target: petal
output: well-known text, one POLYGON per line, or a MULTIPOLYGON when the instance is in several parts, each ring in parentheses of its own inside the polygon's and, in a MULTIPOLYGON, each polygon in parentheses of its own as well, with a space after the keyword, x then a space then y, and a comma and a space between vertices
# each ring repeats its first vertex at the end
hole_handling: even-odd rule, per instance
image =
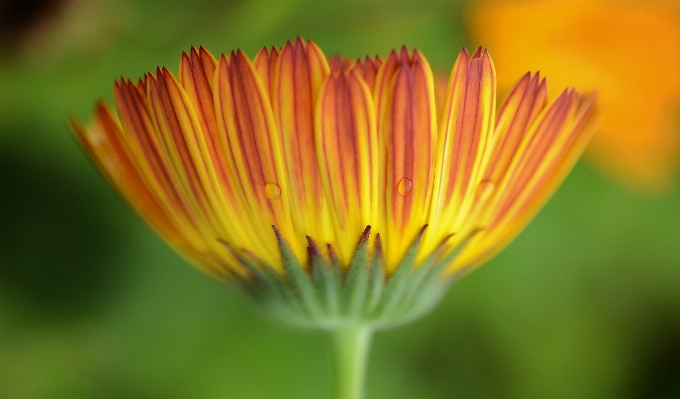
POLYGON ((325 57, 319 48, 311 42, 303 42, 299 37, 294 43, 288 42, 281 49, 276 68, 275 81, 272 92, 272 102, 275 118, 279 129, 285 162, 286 178, 292 208, 305 211, 294 212, 292 216, 298 237, 310 236, 320 243, 326 244, 334 241, 334 234, 329 207, 325 198, 317 156, 314 129, 314 110, 323 84, 330 72, 325 57))
POLYGON ((148 80, 149 102, 151 106, 153 119, 157 128, 163 137, 164 149, 171 160, 170 164, 178 180, 183 195, 193 206, 200 223, 212 232, 220 232, 223 225, 229 221, 221 213, 217 212, 219 209, 216 190, 217 183, 215 177, 198 119, 184 91, 172 74, 166 68, 158 70, 156 78, 148 80))
POLYGON ((77 121, 73 121, 77 137, 88 153, 111 183, 140 215, 172 246, 190 259, 206 272, 215 276, 232 274, 229 269, 234 267, 233 259, 228 255, 220 262, 216 262, 209 252, 205 250, 201 237, 197 235, 191 224, 174 213, 176 209, 168 208, 158 200, 158 196, 139 171, 139 165, 134 162, 129 149, 123 139, 123 128, 118 125, 108 108, 102 103, 97 106, 95 119, 91 125, 86 128, 82 127, 77 121))
POLYGON ((367 85, 372 93, 375 86, 377 74, 379 69, 382 64, 382 60, 377 56, 374 57, 366 56, 364 60, 357 60, 353 67, 359 69, 360 73, 367 85))
MULTIPOLYGON (((405 45, 399 52, 392 50, 385 61, 382 62, 374 79, 375 80, 373 93, 377 111, 380 115, 384 114, 385 103, 389 98, 389 92, 391 89, 392 81, 397 71, 401 65, 411 65, 413 61, 412 57, 405 45)), ((379 131, 381 131, 380 125, 382 121, 380 117, 378 119, 379 131)), ((423 59, 425 57, 418 57, 423 59)))
MULTIPOLYGON (((385 183, 386 219, 386 228, 383 236, 385 243, 385 257, 388 269, 397 265, 416 236, 427 223, 434 175, 435 147, 437 132, 433 77, 428 63, 416 49, 407 62, 403 62, 396 68, 387 88, 381 88, 378 103, 382 104, 381 120, 380 124, 382 139, 386 145, 386 179, 385 183)), ((388 81, 383 73, 383 82, 388 81)), ((394 64, 387 60, 386 65, 394 64)))
POLYGON ((341 264, 348 265, 356 245, 356 237, 360 235, 367 225, 376 225, 378 206, 378 146, 374 106, 369 90, 360 75, 355 71, 339 71, 329 76, 322 88, 317 108, 315 123, 317 152, 322 181, 328 202, 331 208, 335 230, 338 257, 341 264))
POLYGON ((285 181, 283 158, 281 151, 279 134, 274 119, 266 89, 254 68, 243 52, 232 52, 228 58, 224 54, 219 60, 214 84, 215 90, 214 95, 218 126, 221 137, 226 138, 224 144, 230 169, 243 203, 246 204, 250 220, 261 240, 266 243, 266 253, 262 254, 263 260, 273 265, 281 265, 275 237, 271 234, 270 225, 275 225, 287 240, 298 259, 304 259, 305 253, 304 248, 296 238, 290 215, 288 188, 285 181))
MULTIPOLYGON (((441 115, 440 134, 437 151, 437 164, 431 215, 432 226, 427 236, 441 237, 456 233, 458 237, 465 237, 464 230, 470 228, 470 212, 476 201, 478 188, 482 182, 484 167, 488 163, 493 147, 493 127, 495 108, 495 73, 492 61, 487 52, 479 49, 470 58, 464 49, 455 64, 451 76, 441 115)), ((430 250, 427 244, 437 244, 438 240, 431 242, 426 240, 425 247, 430 250)))
MULTIPOLYGON (((381 196, 379 203, 380 226, 387 226, 387 216, 388 218, 387 203, 388 199, 387 192, 387 144, 384 134, 384 130, 382 126, 384 119, 383 115, 387 114, 387 103, 392 90, 391 85, 398 68, 402 64, 411 65, 411 55, 405 45, 399 52, 393 49, 383 63, 381 61, 374 79, 374 84, 372 92, 377 116, 377 127, 379 147, 378 153, 379 165, 379 175, 378 190, 381 196)), ((387 232, 383 234, 387 243, 387 232)), ((390 248, 387 244, 385 248, 390 248)))
POLYGON ((204 233, 196 208, 192 206, 191 201, 184 196, 178 181, 174 179, 173 171, 163 146, 163 138, 155 128, 154 121, 150 111, 150 107, 145 91, 145 86, 150 79, 146 78, 138 86, 127 80, 116 84, 114 95, 121 119, 122 128, 120 134, 120 138, 130 154, 131 159, 144 183, 175 223, 186 231, 185 235, 199 248, 205 246, 202 242, 204 233))
POLYGON ((279 54, 278 48, 274 47, 269 48, 264 47, 257 54, 253 61, 253 65, 263 83, 268 94, 271 98, 271 93, 274 82, 274 75, 279 54))
POLYGON ((211 194, 212 217, 219 221, 216 229, 219 240, 227 242, 235 248, 246 248, 250 251, 258 253, 263 250, 265 243, 259 240, 247 216, 246 206, 238 194, 235 182, 230 170, 225 149, 218 130, 212 88, 217 62, 208 51, 200 47, 199 51, 193 48, 189 55, 183 54, 180 65, 180 78, 181 88, 177 86, 175 79, 167 79, 176 94, 173 98, 173 108, 182 120, 192 121, 182 134, 193 136, 202 150, 198 162, 203 164, 208 178, 206 182, 211 194), (200 129, 191 128, 198 124, 200 129))
POLYGON ((547 102, 547 87, 545 79, 541 79, 539 74, 535 74, 533 78, 529 72, 515 84, 499 112, 495 128, 497 140, 491 162, 485 176, 485 180, 499 181, 501 173, 507 169, 530 124, 545 107, 547 102))
POLYGON ((547 87, 545 79, 541 79, 539 74, 532 76, 527 72, 513 87, 500 109, 495 128, 495 140, 491 158, 481 180, 475 190, 475 200, 468 213, 468 227, 474 230, 488 225, 490 216, 494 210, 494 205, 499 201, 498 196, 504 192, 498 187, 501 183, 518 151, 531 125, 546 106, 547 94, 547 87))
POLYGON ((348 70, 355 64, 352 60, 345 57, 341 55, 334 55, 336 56, 329 57, 327 61, 331 72, 338 72, 344 70, 348 70))
POLYGON ((182 196, 176 183, 172 178, 167 160, 163 156, 163 151, 148 108, 148 104, 145 92, 145 82, 137 85, 125 80, 115 84, 114 96, 120 116, 122 127, 120 134, 120 138, 130 153, 131 159, 140 175, 163 206, 168 209, 173 209, 172 215, 194 225, 195 218, 189 205, 182 196))
POLYGON ((109 109, 102 103, 98 103, 95 112, 95 118, 91 125, 86 128, 74 121, 77 136, 83 147, 114 186, 125 195, 134 194, 128 198, 135 208, 143 210, 143 214, 160 225, 171 231, 174 226, 147 186, 134 165, 124 142, 121 141, 121 129, 114 119, 109 109))
POLYGON ((159 69, 155 78, 150 77, 147 89, 150 107, 156 128, 161 134, 166 159, 170 160, 169 164, 183 197, 190 206, 206 245, 210 252, 221 258, 230 252, 218 241, 222 240, 257 248, 264 247, 243 229, 233 229, 232 226, 240 224, 239 215, 231 205, 239 205, 236 201, 229 201, 229 192, 224 190, 217 172, 215 158, 211 158, 211 150, 208 145, 193 105, 181 85, 167 69, 159 69))
POLYGON ((450 270, 469 269, 486 261, 507 245, 524 227, 538 211, 557 188, 583 151, 594 131, 595 111, 595 95, 580 96, 572 90, 566 90, 550 106, 543 110, 526 131, 509 164, 502 174, 497 190, 488 206, 489 212, 481 221, 483 230, 473 239, 455 261, 450 270))

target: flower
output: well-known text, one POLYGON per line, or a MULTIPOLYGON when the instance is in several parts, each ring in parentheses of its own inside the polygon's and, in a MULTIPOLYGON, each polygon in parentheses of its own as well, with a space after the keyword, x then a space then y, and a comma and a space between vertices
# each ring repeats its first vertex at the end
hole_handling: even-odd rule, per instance
POLYGON ((680 97, 680 10, 675 3, 659 1, 564 1, 530 2, 488 2, 472 4, 469 15, 472 38, 488 46, 503 67, 498 76, 499 87, 508 87, 518 74, 530 67, 547 74, 557 86, 572 84, 588 91, 597 88, 601 95, 601 123, 587 151, 588 158, 598 167, 631 187, 652 192, 666 190, 674 184, 680 162, 680 126, 678 122, 678 108, 680 97))
POLYGON ((572 167, 588 140, 596 96, 567 89, 548 102, 545 78, 527 73, 517 82, 497 112, 495 70, 489 54, 480 48, 471 55, 464 49, 456 60, 441 104, 436 104, 434 79, 428 62, 418 50, 392 51, 384 61, 377 56, 355 61, 326 57, 314 43, 298 39, 279 48, 263 48, 252 61, 240 50, 215 58, 203 47, 182 55, 177 79, 166 67, 145 75, 138 83, 123 78, 115 84, 116 113, 99 101, 94 120, 87 128, 74 121, 78 139, 112 183, 147 222, 176 249, 210 274, 237 280, 258 296, 266 285, 279 304, 293 297, 301 300, 287 309, 306 307, 306 317, 321 319, 344 317, 343 298, 364 318, 380 316, 394 322, 399 301, 424 290, 422 281, 438 282, 439 273, 454 277, 487 260, 513 239, 544 203, 572 167))

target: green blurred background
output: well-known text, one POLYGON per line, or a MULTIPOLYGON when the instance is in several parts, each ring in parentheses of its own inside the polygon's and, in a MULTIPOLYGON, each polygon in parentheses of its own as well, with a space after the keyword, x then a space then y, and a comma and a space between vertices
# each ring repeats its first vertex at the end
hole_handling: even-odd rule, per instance
MULTIPOLYGON (((362 56, 367 53, 384 55, 403 44, 422 49, 435 70, 449 70, 461 46, 476 47, 467 36, 464 20, 465 3, 438 2, 158 2, 104 0, 0 2, 0 138, 0 398, 329 398, 330 362, 327 338, 323 333, 296 330, 277 324, 258 312, 235 289, 205 277, 166 247, 127 207, 100 176, 69 135, 68 115, 89 119, 96 98, 112 99, 112 80, 122 75, 135 78, 161 64, 176 70, 181 52, 202 44, 215 55, 239 47, 252 56, 263 45, 280 44, 298 35, 315 40, 326 53, 362 56), (36 4, 46 11, 38 16, 31 7, 7 8, 10 3, 36 4)), ((680 398, 680 196, 677 190, 665 196, 651 197, 628 191, 580 163, 541 213, 509 248, 483 267, 458 282, 433 314, 400 329, 376 334, 369 369, 367 398, 680 398)))

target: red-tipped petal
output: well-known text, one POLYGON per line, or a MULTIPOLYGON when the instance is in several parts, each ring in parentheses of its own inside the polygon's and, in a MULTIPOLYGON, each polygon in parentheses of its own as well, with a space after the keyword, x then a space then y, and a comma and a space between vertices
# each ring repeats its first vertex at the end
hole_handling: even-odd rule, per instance
MULTIPOLYGON (((279 135, 274 119, 266 89, 249 60, 242 52, 238 51, 227 57, 223 55, 218 62, 214 85, 215 89, 214 97, 220 136, 225 138, 229 164, 237 189, 248 209, 248 215, 261 240, 267 243, 269 261, 279 258, 267 226, 276 225, 286 237, 294 237, 288 200, 288 189, 285 178, 279 135)), ((291 249, 299 256, 304 254, 304 250, 299 241, 290 241, 291 249)))
POLYGON ((356 71, 334 73, 328 78, 322 89, 316 113, 316 138, 318 159, 327 199, 332 211, 337 243, 338 256, 343 264, 348 264, 356 245, 354 238, 362 232, 367 225, 376 225, 378 200, 378 146, 374 106, 368 88, 356 71))
POLYGON ((433 79, 429 66, 416 50, 413 55, 412 64, 402 63, 396 71, 389 89, 381 92, 385 95, 377 100, 384 105, 380 126, 383 139, 386 144, 386 228, 383 237, 386 243, 386 258, 388 265, 394 266, 400 261, 419 230, 427 223, 434 175, 435 153, 437 134, 433 79))
POLYGON ((455 64, 449 82, 449 88, 442 110, 439 142, 437 152, 437 175, 434 188, 431 216, 433 227, 427 234, 444 235, 459 233, 468 225, 470 211, 477 201, 477 188, 481 184, 485 166, 489 161, 493 145, 493 127, 495 107, 495 73, 493 64, 487 52, 478 50, 473 58, 468 56, 467 51, 463 50, 455 64))
POLYGON ((292 216, 298 236, 310 235, 320 242, 326 243, 334 241, 334 235, 329 208, 324 194, 316 151, 314 128, 314 109, 322 86, 330 71, 324 55, 315 44, 298 39, 294 43, 288 42, 281 49, 276 68, 276 75, 272 93, 272 101, 274 114, 280 133, 292 209, 304 209, 304 212, 293 212, 292 216))

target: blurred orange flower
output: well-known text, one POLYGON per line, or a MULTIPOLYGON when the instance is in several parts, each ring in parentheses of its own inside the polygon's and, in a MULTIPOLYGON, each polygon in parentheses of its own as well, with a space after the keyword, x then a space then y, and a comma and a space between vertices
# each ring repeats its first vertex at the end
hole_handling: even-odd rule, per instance
POLYGON ((481 43, 494 53, 496 62, 504 66, 498 73, 498 87, 510 87, 515 77, 526 71, 538 68, 558 88, 574 85, 582 89, 600 91, 601 119, 598 132, 593 139, 588 150, 589 159, 609 174, 634 187, 651 191, 661 191, 669 188, 675 179, 679 159, 680 135, 678 104, 680 97, 680 11, 676 3, 668 1, 553 1, 549 2, 475 2, 469 13, 472 39, 481 43))

